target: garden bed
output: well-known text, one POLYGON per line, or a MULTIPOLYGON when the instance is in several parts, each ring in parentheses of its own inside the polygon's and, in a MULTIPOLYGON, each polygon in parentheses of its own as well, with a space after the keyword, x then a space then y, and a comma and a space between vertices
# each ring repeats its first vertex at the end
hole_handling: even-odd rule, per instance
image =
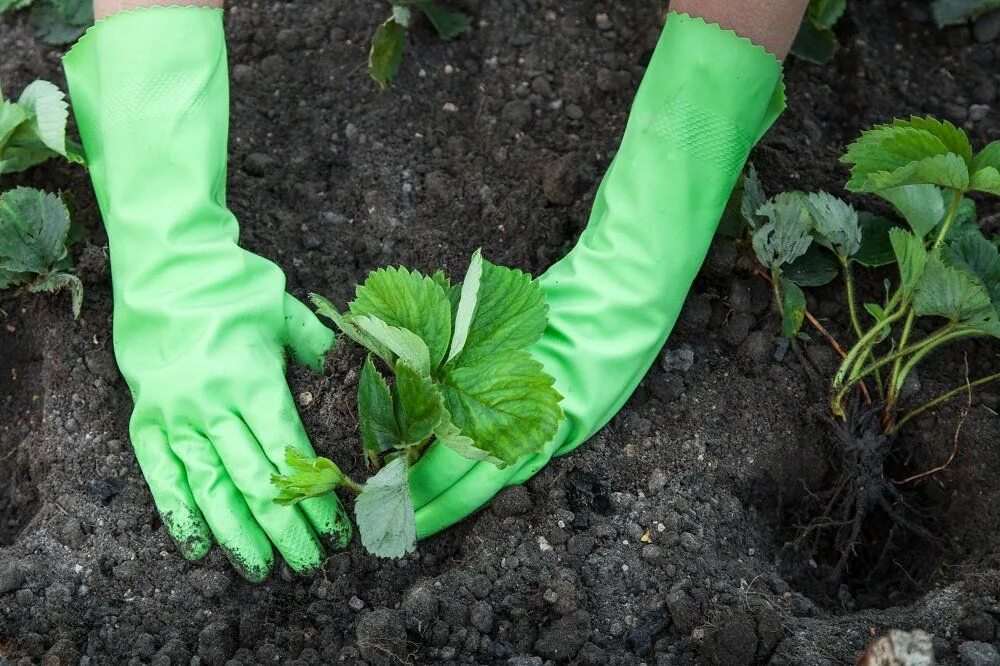
MULTIPOLYGON (((927 630, 941 664, 993 643, 1000 611, 1000 477, 1000 386, 986 386, 974 395, 958 437, 957 457, 946 470, 899 490, 932 541, 874 514, 844 573, 831 578, 840 554, 821 543, 808 553, 786 546, 818 512, 817 497, 839 472, 837 443, 827 421, 827 378, 838 357, 821 335, 789 346, 780 340, 768 283, 738 269, 733 243, 718 240, 663 353, 623 411, 589 443, 552 463, 523 488, 507 489, 488 508, 397 561, 375 559, 356 540, 347 551, 333 554, 318 577, 302 579, 283 568, 262 586, 239 580, 217 548, 202 564, 185 562, 165 533, 127 441, 130 396, 111 355, 111 293, 104 234, 84 170, 52 162, 6 182, 71 191, 87 235, 74 251, 86 294, 81 317, 73 320, 67 296, 33 295, 2 303, 0 318, 0 662, 56 656, 61 662, 187 664, 195 654, 205 663, 425 663, 742 664, 851 664, 874 636, 889 628, 927 630)), ((365 72, 369 36, 381 17, 368 2, 234 3, 226 17, 233 87, 229 201, 242 225, 242 244, 284 267, 292 294, 320 291, 341 307, 370 269, 390 263, 460 275, 477 246, 495 262, 538 274, 567 251, 587 218, 600 175, 610 162, 659 28, 660 2, 463 1, 474 29, 447 44, 418 22, 395 86, 381 93, 365 72)), ((937 31, 923 2, 853 2, 837 30, 842 49, 826 67, 790 61, 787 71, 789 109, 751 156, 768 191, 825 189, 840 194, 848 170, 836 160, 862 128, 915 112, 961 123, 977 147, 1000 137, 996 66, 1000 59, 1000 22, 937 31)), ((316 449, 353 474, 363 469, 354 398, 361 353, 341 344, 331 356, 325 377, 294 369, 289 378, 316 449)), ((967 402, 961 398, 903 428, 888 470, 897 480, 945 461, 967 402)), ((26 18, 0 18, 0 80, 12 91, 39 77, 63 83, 57 52, 35 40, 26 18)), ((964 381, 1000 370, 996 344, 975 340, 949 348, 920 369, 914 404, 964 381)), ((836 283, 810 292, 809 308, 842 342, 850 339, 842 291, 836 283)), ((989 235, 1000 229, 997 200, 983 200, 978 212, 989 235)), ((882 276, 875 271, 860 282, 861 292, 878 297, 882 276)))

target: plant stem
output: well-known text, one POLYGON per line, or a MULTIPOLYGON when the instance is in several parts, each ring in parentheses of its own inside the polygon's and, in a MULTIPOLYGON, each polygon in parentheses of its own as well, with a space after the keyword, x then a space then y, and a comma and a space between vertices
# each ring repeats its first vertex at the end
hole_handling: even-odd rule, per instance
POLYGON ((363 490, 363 485, 357 483, 345 474, 343 474, 343 478, 340 485, 356 494, 360 494, 363 490))
POLYGON ((916 349, 909 360, 902 367, 896 379, 896 384, 890 386, 890 393, 895 392, 897 395, 908 375, 914 368, 925 356, 936 348, 950 341, 972 336, 983 335, 983 332, 977 329, 969 328, 957 328, 935 340, 933 344, 923 345, 916 349))
POLYGON ((907 350, 893 352, 885 356, 872 364, 860 370, 857 369, 850 374, 850 381, 856 381, 878 370, 888 364, 899 361, 908 354, 912 354, 928 345, 936 344, 940 338, 943 338, 955 330, 955 324, 950 323, 915 344, 907 350))
POLYGON ((775 305, 779 314, 783 318, 784 316, 784 310, 783 299, 780 287, 780 278, 777 268, 772 268, 770 274, 770 278, 773 296, 775 300, 775 305))
MULTIPOLYGON (((846 294, 851 322, 857 338, 860 340, 864 334, 859 319, 856 304, 855 290, 850 258, 840 257, 843 269, 846 294)), ((880 397, 884 397, 884 390, 882 384, 881 372, 876 368, 875 373, 876 386, 880 397)), ((868 352, 865 356, 863 360, 875 360, 870 348, 868 352)))
POLYGON ((900 419, 885 433, 892 436, 908 421, 926 411, 950 399, 956 395, 972 388, 987 384, 994 381, 1000 380, 1000 373, 996 373, 962 385, 942 394, 918 407, 910 411, 900 419))
MULTIPOLYGON (((955 189, 950 207, 939 232, 932 246, 931 251, 937 251, 943 243, 954 219, 963 196, 964 192, 955 189)), ((902 358, 897 358, 891 371, 888 383, 888 391, 886 405, 886 413, 891 414, 898 396, 898 390, 902 382, 900 375, 902 368, 902 358)), ((909 337, 916 315, 911 304, 906 303, 903 308, 909 310, 899 342, 899 352, 905 352, 909 337)))
POLYGON ((845 384, 851 370, 857 362, 867 357, 872 347, 877 341, 882 330, 889 326, 903 315, 904 309, 888 315, 869 330, 861 338, 851 349, 838 370, 834 378, 831 389, 831 409, 835 415, 844 417, 842 402, 843 397, 856 381, 849 381, 845 384))

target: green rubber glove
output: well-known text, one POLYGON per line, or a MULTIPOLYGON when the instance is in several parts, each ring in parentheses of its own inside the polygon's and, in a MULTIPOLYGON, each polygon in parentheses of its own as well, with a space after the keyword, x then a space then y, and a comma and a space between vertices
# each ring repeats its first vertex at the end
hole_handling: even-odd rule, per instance
POLYGON ((352 534, 348 519, 334 494, 289 508, 275 504, 271 473, 288 473, 284 449, 289 446, 313 455, 284 376, 284 350, 290 348, 297 360, 319 369, 334 337, 303 304, 285 293, 285 276, 275 264, 238 247, 238 223, 225 204, 229 104, 227 63, 221 9, 170 7, 123 12, 95 24, 63 60, 73 105, 109 239, 114 295, 114 350, 135 402, 129 430, 136 456, 166 526, 186 558, 197 559, 209 552, 213 535, 240 573, 250 580, 261 581, 274 566, 272 542, 293 570, 318 569, 325 555, 321 541, 333 547, 344 546, 352 534))
POLYGON ((627 400, 661 350, 706 255, 726 203, 751 149, 785 107, 780 61, 746 39, 696 18, 671 12, 634 102, 621 146, 598 191, 589 223, 573 250, 539 278, 551 311, 547 331, 531 351, 556 381, 565 414, 560 430, 543 452, 502 470, 488 463, 473 462, 436 443, 410 471, 410 488, 415 505, 418 536, 427 537, 457 522, 487 503, 502 487, 527 481, 554 456, 573 450, 606 424, 627 400))

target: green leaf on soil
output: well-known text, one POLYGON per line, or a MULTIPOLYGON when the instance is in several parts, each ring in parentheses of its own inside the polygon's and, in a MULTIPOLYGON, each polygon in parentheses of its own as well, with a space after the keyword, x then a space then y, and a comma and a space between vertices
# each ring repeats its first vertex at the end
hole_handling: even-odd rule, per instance
POLYGON ((799 258, 783 267, 782 274, 793 282, 802 287, 815 287, 827 284, 833 280, 840 272, 841 265, 835 254, 815 243, 799 258))
POLYGON ((1000 9, 1000 0, 935 0, 931 6, 934 19, 939 28, 951 25, 961 24, 995 10, 1000 9))
POLYGON ((395 448, 401 444, 401 437, 395 416, 390 390, 385 380, 376 368, 369 354, 360 374, 358 389, 358 405, 361 437, 365 449, 376 455, 395 448))
POLYGON ((936 185, 923 184, 890 188, 878 192, 878 196, 892 204, 897 213, 906 220, 910 228, 922 239, 943 220, 946 212, 945 193, 936 185))
POLYGON ((523 271, 497 266, 483 258, 477 302, 462 352, 449 363, 464 366, 477 365, 506 351, 527 348, 541 337, 547 324, 547 307, 545 297, 537 281, 523 271))
POLYGON ((842 258, 852 257, 860 248, 861 236, 858 214, 850 204, 825 192, 819 192, 806 195, 805 204, 812 218, 817 235, 816 242, 832 250, 842 258))
POLYGON ((448 40, 456 37, 467 29, 471 22, 471 18, 460 12, 448 9, 443 6, 436 0, 413 0, 413 4, 421 10, 427 17, 441 38, 448 40))
POLYGON ((519 349, 505 349, 503 353, 476 356, 472 364, 464 356, 459 358, 461 365, 448 367, 442 381, 446 407, 457 427, 481 449, 507 464, 512 464, 523 456, 537 451, 554 436, 562 413, 559 404, 561 396, 553 387, 553 380, 527 351, 519 349))
POLYGON ((745 173, 744 184, 744 194, 741 204, 741 212, 748 225, 754 230, 763 223, 757 211, 767 202, 767 197, 759 178, 758 174, 754 165, 750 162, 745 173))
POLYGON ((796 193, 784 193, 778 195, 759 208, 758 213, 770 220, 753 233, 752 244, 756 257, 761 264, 773 270, 800 257, 806 252, 813 240, 811 233, 812 227, 809 213, 801 196, 796 193))
POLYGON ((967 191, 971 185, 968 167, 961 157, 952 153, 924 158, 891 172, 883 172, 870 174, 865 190, 875 192, 889 188, 920 184, 931 184, 959 191, 967 191))
POLYGON ((895 261, 895 254, 890 239, 889 231, 897 226, 891 221, 884 217, 866 212, 860 212, 859 216, 862 238, 858 252, 854 255, 853 260, 867 267, 877 267, 887 265, 895 261))
POLYGON ((479 249, 473 255, 464 280, 461 285, 460 298, 455 314, 454 331, 447 360, 450 361, 457 357, 464 349, 476 310, 483 269, 483 260, 479 249))
POLYGON ((433 279, 403 268, 388 267, 371 272, 362 286, 357 287, 355 300, 349 304, 349 314, 355 318, 366 315, 374 317, 393 327, 405 329, 419 336, 429 349, 431 367, 436 368, 445 357, 451 337, 451 306, 446 290, 433 279))
POLYGON ((396 20, 394 11, 394 16, 383 23, 377 28, 373 36, 369 57, 368 74, 378 83, 382 89, 386 89, 397 74, 405 48, 406 38, 406 27, 396 20))
POLYGON ((288 475, 272 474, 271 483, 277 487, 279 492, 275 500, 278 504, 292 505, 309 498, 323 496, 335 490, 344 481, 344 476, 337 466, 330 460, 322 457, 312 458, 288 446, 285 451, 287 465, 295 471, 288 475))
POLYGON ((804 319, 806 308, 806 301, 804 293, 797 285, 786 278, 782 277, 780 284, 782 295, 782 318, 781 333, 782 337, 790 339, 795 337, 801 328, 804 319))
POLYGON ((442 418, 443 400, 441 393, 429 377, 421 373, 404 360, 400 359, 395 366, 396 383, 393 388, 394 394, 393 406, 401 440, 401 447, 421 443, 429 437, 442 418))
POLYGON ((811 16, 805 15, 790 51, 795 56, 816 64, 823 64, 832 59, 836 52, 838 46, 835 33, 829 28, 822 25, 811 16))
POLYGON ((39 141, 56 154, 66 156, 66 128, 69 106, 62 91, 52 83, 42 80, 37 80, 26 86, 16 104, 28 115, 28 122, 21 128, 31 132, 39 141))
POLYGON ((55 272, 45 276, 42 280, 30 286, 28 290, 33 293, 46 292, 56 292, 63 289, 69 290, 71 298, 71 307, 75 318, 79 317, 82 306, 83 296, 83 284, 77 276, 61 272, 55 272))
POLYGON ((58 196, 30 188, 19 187, 4 193, 0 198, 0 267, 10 272, 24 272, 42 275, 49 273, 56 264, 67 255, 66 241, 70 225, 69 213, 64 203, 58 196))
POLYGON ((871 192, 896 186, 927 183, 951 187, 954 182, 968 181, 968 164, 961 155, 953 153, 948 144, 957 141, 943 124, 939 132, 945 139, 926 128, 935 126, 921 124, 921 119, 912 118, 908 121, 899 119, 888 125, 881 125, 866 131, 849 146, 841 162, 852 165, 851 178, 846 186, 850 191, 871 192))
POLYGON ((32 5, 30 17, 31 22, 35 28, 36 34, 44 43, 54 46, 61 46, 71 43, 81 36, 94 21, 91 0, 36 0, 32 5))
POLYGON ((1000 303, 1000 254, 995 246, 983 236, 979 235, 968 235, 942 248, 941 253, 941 259, 947 265, 962 271, 970 275, 986 289, 990 296, 991 301, 1000 303))
POLYGON ((927 251, 922 240, 913 234, 899 228, 893 228, 889 233, 891 242, 899 269, 901 282, 900 287, 905 298, 909 297, 917 287, 923 275, 928 257, 927 251))
POLYGON ((415 514, 410 495, 407 473, 407 462, 405 456, 399 456, 390 462, 366 483, 355 503, 355 512, 362 543, 367 550, 379 557, 398 558, 415 550, 416 546, 415 514))
POLYGON ((944 317, 954 322, 962 322, 982 316, 984 310, 992 310, 989 295, 985 287, 972 276, 964 271, 945 264, 937 254, 929 256, 913 302, 914 311, 919 315, 944 317))

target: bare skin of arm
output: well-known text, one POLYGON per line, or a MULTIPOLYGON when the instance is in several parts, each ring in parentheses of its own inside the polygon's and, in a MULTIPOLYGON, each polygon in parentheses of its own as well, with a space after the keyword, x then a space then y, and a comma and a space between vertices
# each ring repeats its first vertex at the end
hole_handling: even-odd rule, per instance
POLYGON ((181 6, 201 6, 219 8, 223 7, 223 0, 170 0, 166 2, 162 0, 94 0, 94 11, 95 19, 101 19, 120 11, 138 8, 146 8, 154 6, 174 5, 181 6))
POLYGON ((669 5, 671 10, 702 18, 749 39, 781 59, 786 56, 794 40, 809 0, 712 0, 711 0, 672 0, 669 5))

